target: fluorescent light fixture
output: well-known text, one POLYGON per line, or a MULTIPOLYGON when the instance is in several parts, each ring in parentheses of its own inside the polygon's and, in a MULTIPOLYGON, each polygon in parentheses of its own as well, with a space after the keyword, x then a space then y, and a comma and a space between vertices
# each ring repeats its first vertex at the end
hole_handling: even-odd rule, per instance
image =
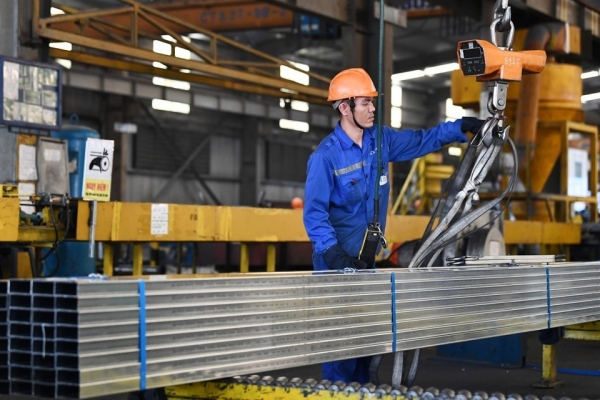
POLYGON ((394 74, 392 76, 392 82, 396 82, 406 80, 418 78, 423 77, 425 76, 425 72, 422 70, 412 70, 414 71, 410 71, 394 74))
POLYGON ((298 92, 290 89, 284 88, 280 88, 280 91, 285 93, 294 94, 298 94, 298 92))
MULTIPOLYGON (((161 38, 165 40, 170 42, 177 43, 177 40, 171 36, 169 35, 161 35, 161 38)), ((184 41, 188 43, 191 43, 191 39, 190 38, 185 36, 181 36, 184 41)))
POLYGON ((391 88, 391 105, 395 107, 401 107, 402 105, 402 87, 395 85, 394 84, 391 88))
POLYGON ((183 73, 189 73, 192 72, 188 69, 181 69, 180 72, 183 73))
POLYGON ((72 51, 72 43, 68 42, 51 42, 49 45, 49 47, 63 50, 68 51, 72 51))
POLYGON ((67 69, 71 69, 72 65, 72 61, 71 60, 61 59, 55 59, 56 62, 60 65, 66 68, 67 69))
MULTIPOLYGON (((280 76, 285 79, 290 80, 303 85, 309 85, 310 79, 309 75, 284 65, 280 65, 280 76)), ((304 71, 309 71, 310 67, 308 65, 299 63, 291 62, 291 64, 304 71)))
POLYGON ((152 99, 152 108, 158 110, 188 114, 190 113, 190 105, 185 103, 170 101, 159 99, 152 99))
POLYGON ((186 59, 188 60, 191 59, 191 51, 180 47, 175 47, 175 55, 177 58, 186 59))
MULTIPOLYGON (((291 109, 298 111, 307 112, 309 111, 309 103, 302 101, 296 100, 292 100, 290 105, 291 109)), ((281 108, 285 108, 285 99, 280 99, 280 106, 281 108)))
POLYGON ((309 130, 309 124, 305 122, 285 119, 281 119, 280 118, 279 123, 280 128, 285 129, 294 130, 304 132, 308 132, 309 130))
POLYGON ((115 122, 114 125, 114 131, 122 133, 133 134, 137 133, 137 124, 133 123, 127 123, 115 122))
POLYGON ((187 36, 191 39, 198 40, 210 40, 211 37, 202 33, 191 33, 187 36))
POLYGON ((600 99, 600 92, 597 92, 595 93, 584 95, 581 96, 581 102, 583 103, 594 100, 600 99))
POLYGON ((153 51, 157 53, 167 55, 171 55, 171 50, 172 46, 168 44, 158 40, 154 40, 153 43, 153 51))
POLYGON ((399 128, 401 127, 402 119, 402 109, 397 107, 392 107, 391 110, 391 116, 390 114, 391 119, 391 123, 390 125, 394 128, 399 128))
POLYGON ((60 9, 55 7, 51 7, 50 13, 51 11, 51 16, 60 15, 65 14, 65 12, 60 9))
POLYGON ((585 72, 581 74, 581 79, 587 79, 597 77, 600 75, 600 72, 597 70, 593 70, 591 71, 585 72))
POLYGON ((424 69, 424 74, 428 76, 430 76, 442 73, 450 72, 459 69, 459 67, 458 63, 447 63, 449 64, 437 65, 439 66, 428 67, 424 69))
POLYGON ((448 154, 452 156, 460 157, 462 154, 462 150, 460 147, 456 147, 452 146, 448 148, 448 154))
POLYGON ((152 84, 156 85, 173 88, 183 90, 190 90, 190 83, 182 81, 168 79, 160 77, 153 77, 152 84))
POLYGON ((152 66, 155 68, 163 69, 167 69, 167 66, 159 62, 156 62, 156 61, 152 63, 152 66))

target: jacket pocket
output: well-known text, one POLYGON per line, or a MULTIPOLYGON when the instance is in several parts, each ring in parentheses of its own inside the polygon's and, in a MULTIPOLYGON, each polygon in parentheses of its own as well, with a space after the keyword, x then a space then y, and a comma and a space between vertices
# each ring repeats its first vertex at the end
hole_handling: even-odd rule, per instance
POLYGON ((350 205, 358 203, 363 199, 364 195, 363 189, 364 183, 364 178, 358 175, 353 174, 353 176, 344 176, 340 178, 341 187, 340 194, 344 205, 350 205))

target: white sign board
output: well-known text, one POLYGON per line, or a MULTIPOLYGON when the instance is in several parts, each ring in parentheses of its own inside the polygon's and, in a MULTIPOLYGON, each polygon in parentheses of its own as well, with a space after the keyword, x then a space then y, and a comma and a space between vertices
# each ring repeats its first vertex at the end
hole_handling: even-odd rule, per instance
POLYGON ((111 182, 114 147, 114 141, 110 140, 94 139, 88 138, 86 144, 84 169, 83 192, 83 200, 110 201, 111 182))

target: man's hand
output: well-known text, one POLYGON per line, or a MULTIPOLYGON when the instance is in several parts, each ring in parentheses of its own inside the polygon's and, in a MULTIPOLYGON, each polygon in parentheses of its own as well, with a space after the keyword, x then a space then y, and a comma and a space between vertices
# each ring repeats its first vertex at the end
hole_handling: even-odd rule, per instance
POLYGON ((328 268, 334 270, 343 270, 344 268, 363 269, 367 269, 367 264, 360 260, 349 256, 342 248, 339 244, 335 244, 327 249, 323 255, 323 258, 328 268))
POLYGON ((462 121, 461 126, 461 130, 464 132, 470 132, 474 134, 477 134, 481 129, 485 122, 485 120, 481 120, 477 118, 473 117, 463 117, 461 121, 462 121))

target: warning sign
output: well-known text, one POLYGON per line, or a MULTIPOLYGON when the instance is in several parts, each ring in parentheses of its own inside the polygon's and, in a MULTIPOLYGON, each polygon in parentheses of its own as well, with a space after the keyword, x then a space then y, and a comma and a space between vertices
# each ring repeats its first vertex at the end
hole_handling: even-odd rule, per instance
POLYGON ((114 146, 114 141, 110 140, 93 139, 89 138, 86 143, 84 170, 83 193, 83 200, 110 201, 111 182, 114 146))

